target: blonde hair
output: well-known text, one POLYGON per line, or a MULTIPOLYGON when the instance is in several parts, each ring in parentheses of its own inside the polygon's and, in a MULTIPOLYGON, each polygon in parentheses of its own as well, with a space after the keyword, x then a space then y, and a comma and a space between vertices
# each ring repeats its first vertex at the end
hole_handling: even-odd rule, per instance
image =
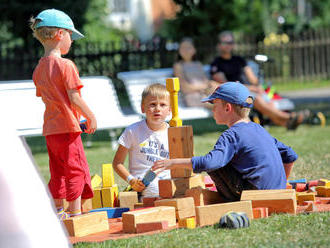
POLYGON ((147 96, 153 96, 155 97, 164 99, 169 98, 170 95, 168 91, 167 91, 165 86, 159 83, 156 83, 149 85, 143 90, 141 104, 144 104, 144 102, 147 96))
POLYGON ((54 38, 59 28, 55 27, 44 27, 36 28, 36 25, 41 21, 32 17, 31 17, 29 21, 30 27, 31 28, 33 32, 33 36, 41 42, 43 42, 47 40, 50 40, 54 38))
POLYGON ((240 117, 243 118, 247 118, 249 116, 250 112, 251 109, 247 107, 243 107, 243 106, 231 103, 226 101, 222 99, 220 99, 224 107, 227 103, 230 104, 231 104, 233 108, 235 113, 240 117))

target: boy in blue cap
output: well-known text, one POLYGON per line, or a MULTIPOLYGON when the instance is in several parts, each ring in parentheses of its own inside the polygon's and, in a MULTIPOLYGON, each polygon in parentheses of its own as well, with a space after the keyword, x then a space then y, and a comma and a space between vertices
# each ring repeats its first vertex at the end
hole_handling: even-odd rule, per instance
POLYGON ((63 12, 55 9, 48 9, 39 13, 37 17, 31 19, 31 27, 34 35, 44 47, 44 56, 40 59, 38 64, 33 73, 33 80, 36 86, 36 95, 42 98, 45 105, 43 132, 46 140, 49 157, 50 179, 48 186, 56 205, 59 217, 65 218, 69 215, 63 211, 63 198, 69 202, 69 208, 70 216, 81 215, 81 203, 82 199, 88 199, 93 197, 93 193, 88 165, 80 135, 82 131, 79 124, 81 114, 87 119, 87 133, 94 133, 97 127, 97 123, 94 115, 85 102, 81 97, 80 90, 83 86, 79 76, 79 73, 74 63, 70 60, 61 57, 69 52, 73 40, 84 37, 80 32, 76 30, 70 17, 63 12))
POLYGON ((196 173, 207 172, 214 182, 221 197, 225 202, 232 201, 239 201, 243 190, 264 189, 286 189, 286 180, 290 174, 294 162, 297 158, 297 154, 289 147, 274 138, 260 125, 250 121, 248 116, 253 104, 253 97, 247 88, 242 84, 238 82, 227 82, 218 87, 211 95, 206 98, 202 99, 202 102, 208 102, 213 104, 213 112, 214 118, 217 124, 223 124, 229 127, 218 139, 213 149, 207 155, 188 158, 161 160, 154 162, 153 170, 158 172, 165 169, 182 168, 190 168, 196 173))

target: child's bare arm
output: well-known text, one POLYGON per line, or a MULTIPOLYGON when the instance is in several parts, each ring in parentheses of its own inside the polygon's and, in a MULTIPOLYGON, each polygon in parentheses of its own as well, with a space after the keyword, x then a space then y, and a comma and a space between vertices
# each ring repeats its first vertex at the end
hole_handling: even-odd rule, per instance
POLYGON ((152 170, 156 172, 157 173, 159 173, 167 169, 183 168, 192 169, 192 167, 191 158, 176 158, 178 159, 173 159, 159 160, 155 162, 152 168, 152 170))
POLYGON ((292 163, 287 163, 283 164, 286 176, 286 179, 288 179, 290 175, 294 165, 293 161, 292 163))
MULTIPOLYGON (((121 145, 120 144, 113 160, 113 167, 116 172, 122 179, 126 181, 129 175, 130 175, 129 171, 125 168, 124 163, 125 160, 128 152, 128 149, 125 147, 121 145)), ((129 183, 132 187, 134 191, 140 192, 144 190, 145 187, 141 180, 140 180, 136 178, 132 178, 129 182, 129 183)))
POLYGON ((86 103, 81 97, 78 91, 76 90, 68 90, 67 92, 71 103, 75 106, 78 110, 87 120, 87 128, 86 132, 89 133, 94 133, 96 130, 97 126, 97 122, 95 117, 93 113, 87 105, 86 103))

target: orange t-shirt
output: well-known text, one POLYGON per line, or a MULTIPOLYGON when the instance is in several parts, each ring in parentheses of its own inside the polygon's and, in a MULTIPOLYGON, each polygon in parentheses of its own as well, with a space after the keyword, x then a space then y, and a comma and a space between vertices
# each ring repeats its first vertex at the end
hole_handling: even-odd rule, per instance
POLYGON ((42 98, 46 108, 45 107, 43 130, 43 135, 45 136, 55 134, 74 132, 81 132, 79 124, 80 115, 73 105, 71 103, 66 90, 70 90, 77 89, 80 95, 80 90, 83 86, 79 77, 79 73, 75 65, 71 60, 54 56, 48 56, 40 59, 38 64, 33 73, 33 80, 36 86, 36 95, 42 98))

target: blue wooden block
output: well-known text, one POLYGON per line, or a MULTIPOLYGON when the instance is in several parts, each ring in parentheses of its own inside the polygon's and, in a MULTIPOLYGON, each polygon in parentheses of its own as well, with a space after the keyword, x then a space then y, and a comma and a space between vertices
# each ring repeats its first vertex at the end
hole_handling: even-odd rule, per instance
POLYGON ((287 182, 291 184, 300 183, 305 183, 306 185, 307 181, 304 177, 303 179, 291 180, 290 180, 287 182))
POLYGON ((116 208, 104 207, 106 208, 101 208, 90 210, 90 212, 97 212, 106 211, 107 213, 108 218, 117 218, 122 217, 122 213, 129 211, 129 208, 116 208))

